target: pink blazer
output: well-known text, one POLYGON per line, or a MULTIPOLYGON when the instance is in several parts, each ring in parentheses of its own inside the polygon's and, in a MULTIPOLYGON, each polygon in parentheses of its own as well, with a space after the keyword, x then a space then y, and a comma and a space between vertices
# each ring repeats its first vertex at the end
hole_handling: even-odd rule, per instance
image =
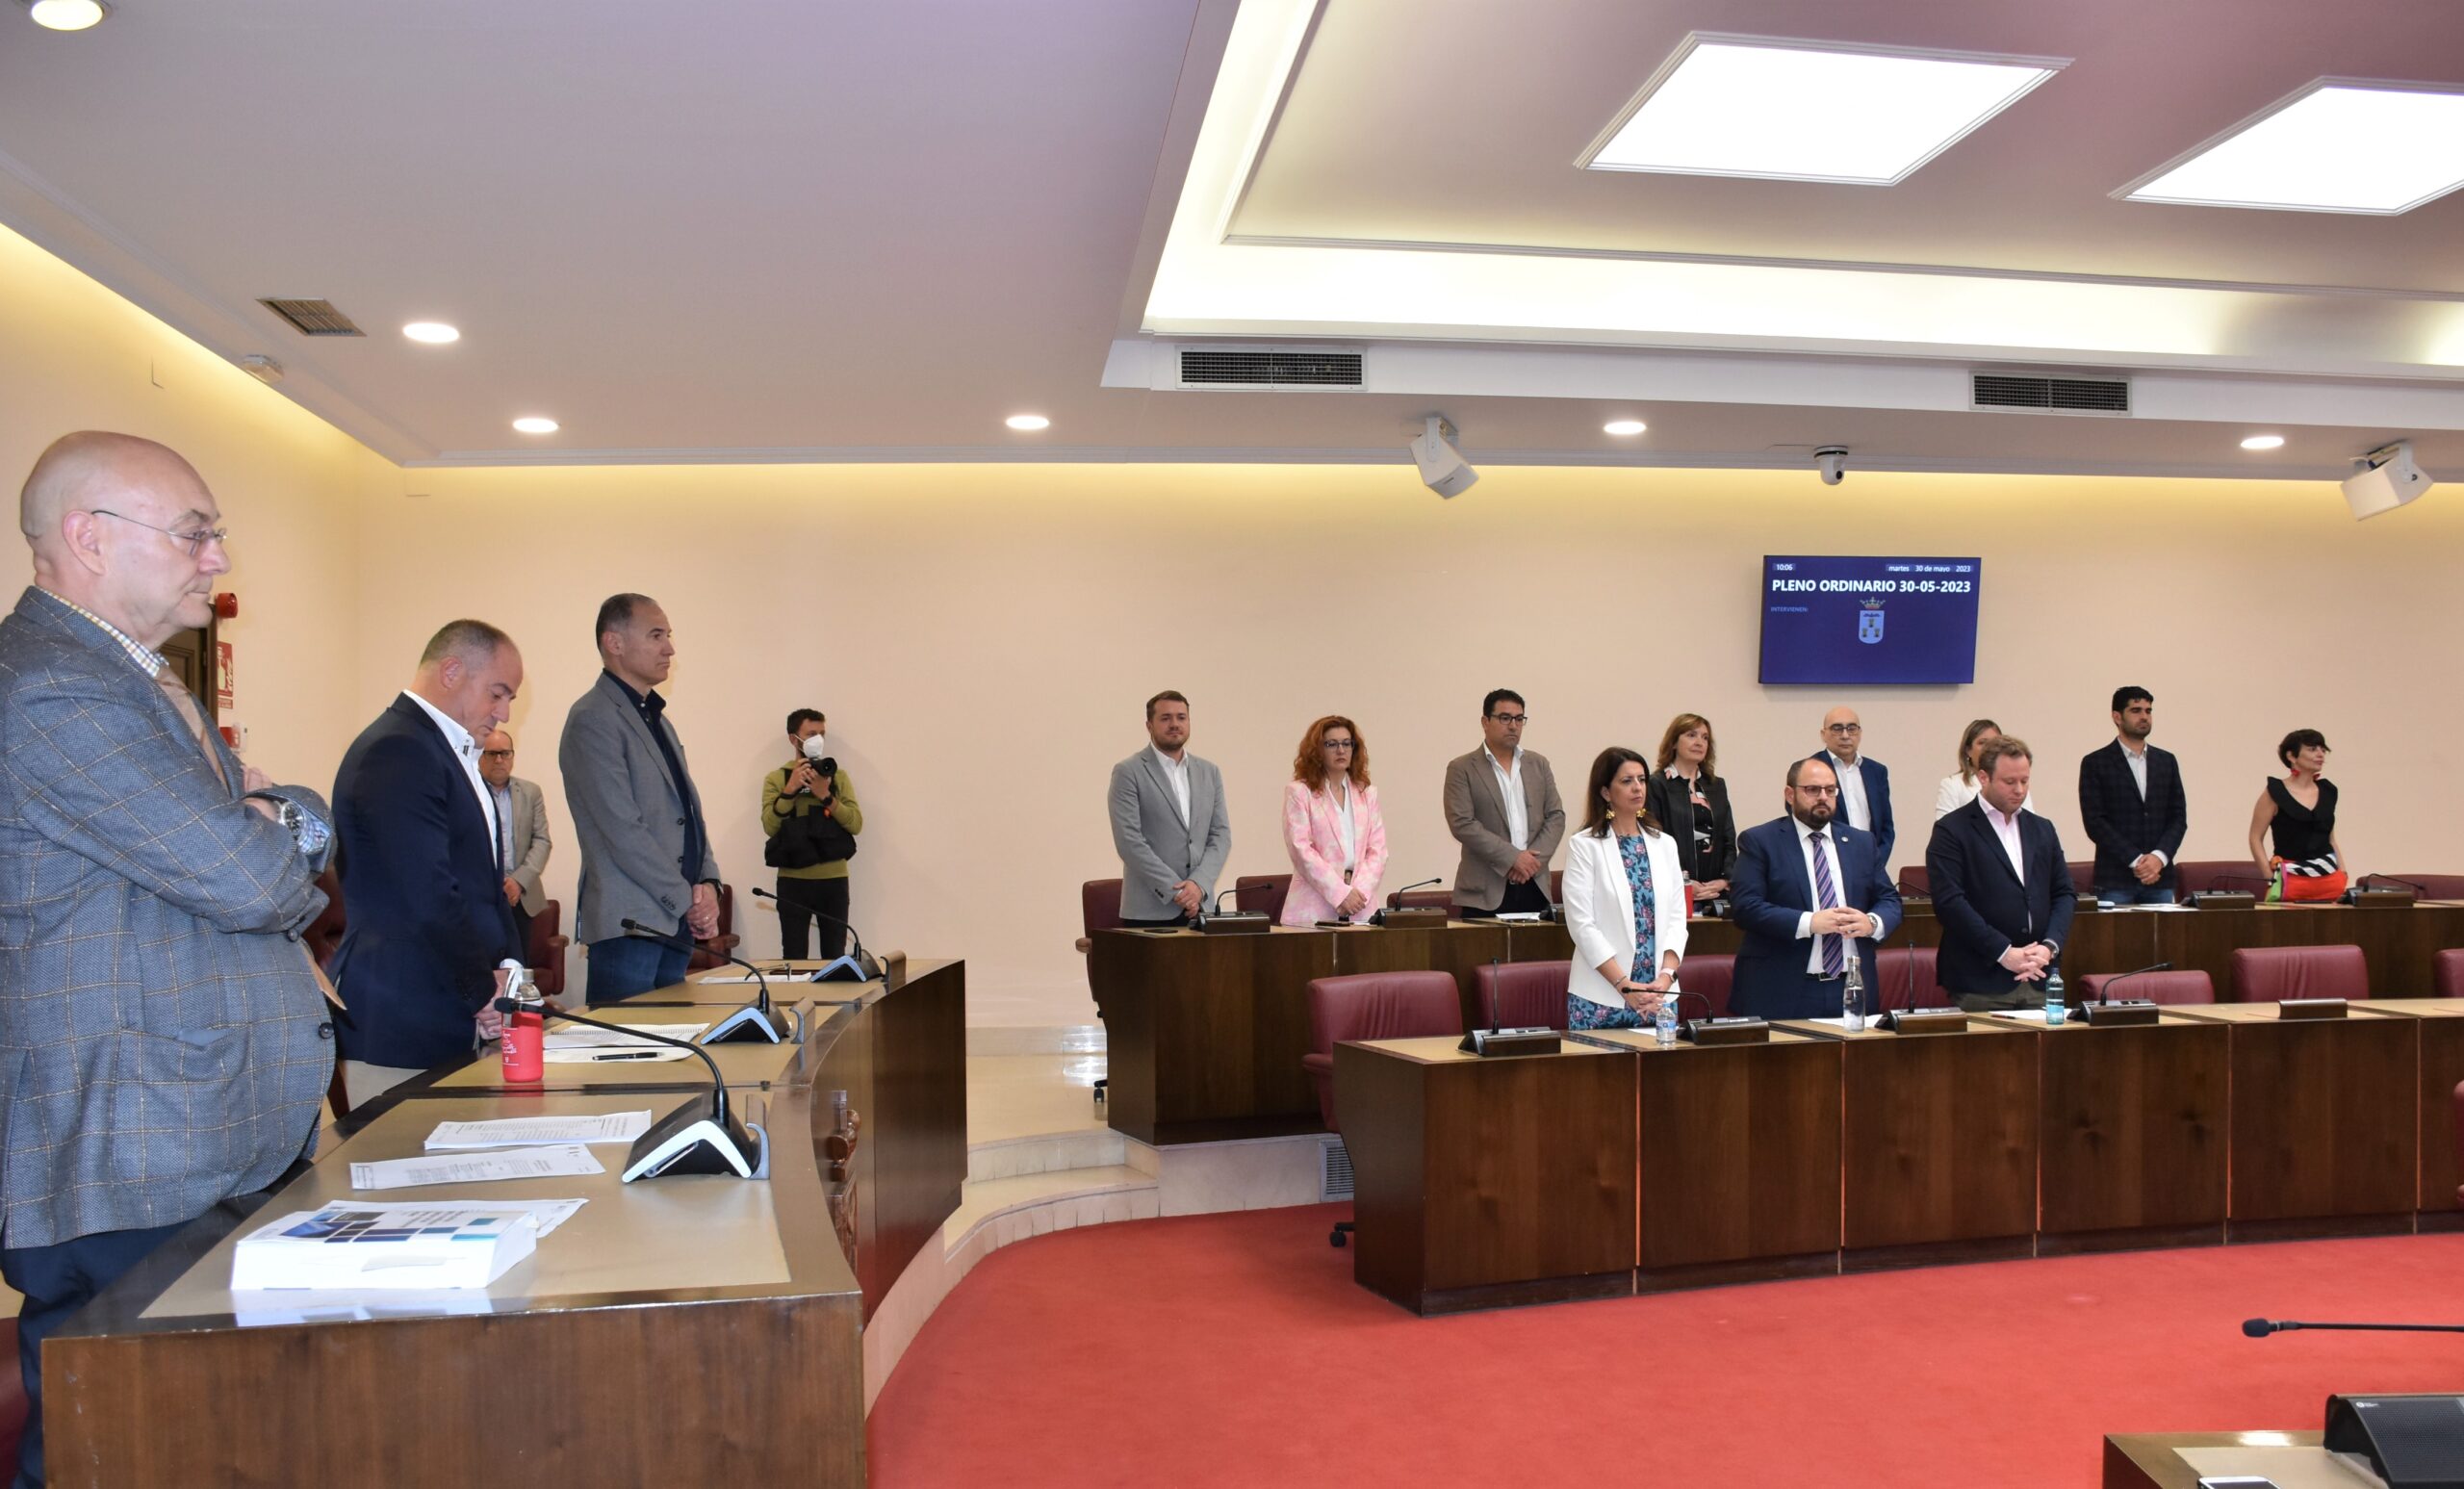
POLYGON ((1374 786, 1356 788, 1350 805, 1356 825, 1357 862, 1349 886, 1344 881, 1342 840, 1333 805, 1326 793, 1313 792, 1296 779, 1287 783, 1284 802, 1284 840, 1296 873, 1281 914, 1281 924, 1303 927, 1337 918, 1337 907, 1352 887, 1360 889, 1368 902, 1360 919, 1379 905, 1379 886, 1389 852, 1374 786))

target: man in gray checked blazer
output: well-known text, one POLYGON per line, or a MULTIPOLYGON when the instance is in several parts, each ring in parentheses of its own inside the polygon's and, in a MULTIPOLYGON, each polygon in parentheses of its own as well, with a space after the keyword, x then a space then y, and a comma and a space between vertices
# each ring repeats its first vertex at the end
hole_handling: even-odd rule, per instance
POLYGON ((1113 834, 1122 864, 1121 918, 1129 925, 1170 925, 1189 919, 1206 903, 1228 858, 1230 835, 1220 773, 1213 763, 1187 753, 1191 715, 1186 698, 1168 690, 1147 701, 1146 710, 1150 746, 1113 767, 1108 802, 1113 834))
POLYGON ((664 716, 666 702, 654 688, 667 678, 675 651, 667 616, 654 600, 630 593, 611 596, 600 608, 595 632, 604 671, 568 712, 558 757, 581 858, 575 935, 590 948, 586 1000, 596 1006, 680 981, 690 953, 625 931, 628 917, 679 942, 716 935, 720 876, 698 792, 686 769, 681 742, 664 716))
POLYGON ((36 580, 0 625, 0 1272, 23 1296, 18 1343, 30 1415, 17 1482, 42 1482, 39 1348, 45 1336, 183 1225, 226 1199, 266 1189, 311 1147, 334 1056, 332 1014, 300 934, 326 903, 315 886, 332 840, 325 804, 305 788, 276 787, 227 751, 155 649, 209 619, 214 578, 229 570, 218 504, 195 471, 167 448, 129 436, 89 432, 63 437, 38 458, 20 499, 36 580))

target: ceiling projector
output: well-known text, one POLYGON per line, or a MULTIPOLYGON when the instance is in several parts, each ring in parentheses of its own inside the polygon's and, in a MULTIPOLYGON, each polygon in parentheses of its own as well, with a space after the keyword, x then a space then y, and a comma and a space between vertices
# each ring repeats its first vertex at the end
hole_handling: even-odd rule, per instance
POLYGON ((2370 453, 2357 462, 2357 472, 2341 482, 2343 493, 2355 519, 2362 520, 2393 510, 2417 499, 2435 484, 2414 461, 2410 442, 2401 440, 2370 453))
POLYGON ((1452 431, 1442 417, 1432 416, 1426 419, 1424 431, 1411 440, 1409 448, 1423 482, 1442 498, 1450 499, 1467 490, 1478 480, 1478 474, 1446 437, 1452 431))

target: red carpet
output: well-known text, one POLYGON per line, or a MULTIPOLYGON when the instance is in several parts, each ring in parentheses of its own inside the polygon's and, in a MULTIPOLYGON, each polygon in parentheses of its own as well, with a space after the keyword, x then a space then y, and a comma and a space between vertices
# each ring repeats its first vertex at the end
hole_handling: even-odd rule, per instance
POLYGON ((2246 1340, 2243 1318, 2464 1322, 2464 1235, 2222 1247, 1944 1268, 1420 1320, 1358 1288, 1324 1232, 1348 1207, 1325 1206, 1101 1226, 1035 1239, 993 1253, 941 1304, 883 1392, 871 1418, 871 1483, 881 1489, 1008 1484, 1213 1486, 1641 1483, 1819 1486, 2095 1486, 2105 1432, 2319 1425, 2330 1391, 2464 1391, 2464 1337, 2305 1333, 2246 1340))

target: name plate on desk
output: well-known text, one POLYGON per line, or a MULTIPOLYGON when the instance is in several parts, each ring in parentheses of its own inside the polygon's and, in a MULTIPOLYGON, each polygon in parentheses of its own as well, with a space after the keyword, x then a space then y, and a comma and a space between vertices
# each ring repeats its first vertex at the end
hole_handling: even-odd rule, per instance
POLYGON ((1561 1040, 1557 1032, 1545 1026, 1507 1029, 1475 1030, 1466 1035, 1458 1047, 1461 1051, 1485 1057, 1521 1055, 1553 1054, 1560 1051, 1561 1040))
POLYGON ((1263 934, 1269 931, 1271 921, 1265 913, 1250 911, 1234 911, 1211 915, 1194 923, 1194 929, 1204 935, 1263 934))
POLYGON ((2297 1019, 2341 1018, 2348 1016, 2348 1000, 2340 997, 2323 998, 2279 999, 2279 1018, 2287 1020, 2297 1019))
POLYGON ((1708 1046, 1768 1042, 1770 1032, 1768 1022, 1762 1018, 1745 1015, 1735 1015, 1687 1021, 1680 1029, 1681 1038, 1699 1046, 1708 1046))
POLYGON ((1449 923, 1450 916, 1446 910, 1433 907, 1414 907, 1383 911, 1374 923, 1387 929, 1423 928, 1442 927, 1449 923))
POLYGON ((2102 1027, 2150 1025, 2160 1022, 2159 1009, 2152 1001, 2143 1000, 2092 1001, 2081 1006, 2082 1020, 2089 1025, 2102 1027))
POLYGON ((1966 1014, 1956 1008, 1925 1008, 1887 1011, 1880 1016, 1883 1026, 1900 1035, 1923 1035, 1964 1033, 1969 1028, 1966 1014))

